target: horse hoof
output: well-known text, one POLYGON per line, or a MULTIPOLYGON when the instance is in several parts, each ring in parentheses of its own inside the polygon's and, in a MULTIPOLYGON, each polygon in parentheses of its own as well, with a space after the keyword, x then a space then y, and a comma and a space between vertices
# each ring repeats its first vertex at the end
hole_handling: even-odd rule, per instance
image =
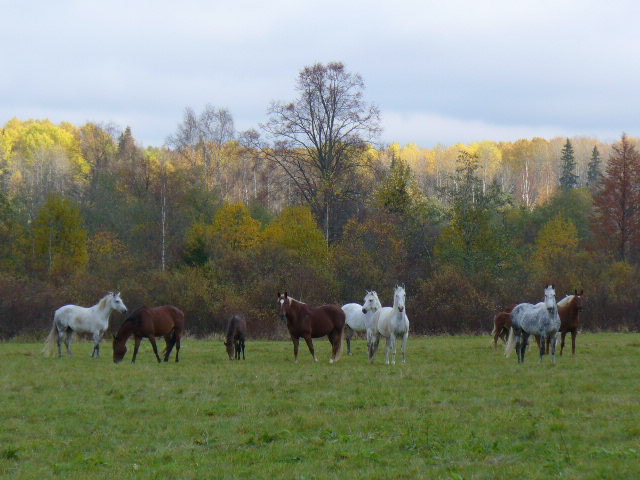
POLYGON ((334 359, 332 358, 330 359, 329 360, 330 365, 331 364, 334 363, 334 359))

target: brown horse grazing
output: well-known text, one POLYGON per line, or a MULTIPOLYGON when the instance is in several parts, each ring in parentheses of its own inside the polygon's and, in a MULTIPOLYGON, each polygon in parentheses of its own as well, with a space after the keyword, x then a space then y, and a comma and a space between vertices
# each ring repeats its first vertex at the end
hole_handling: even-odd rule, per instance
POLYGON ((282 294, 278 293, 278 299, 280 307, 279 313, 282 320, 286 319, 287 325, 294 347, 294 356, 296 363, 298 358, 299 339, 304 338, 311 354, 316 362, 318 361, 314 349, 312 339, 327 335, 332 347, 332 356, 330 363, 337 361, 341 355, 345 321, 345 313, 339 305, 325 305, 317 307, 311 307, 290 297, 286 292, 282 294))
POLYGON ((507 307, 504 311, 499 313, 494 316, 494 327, 491 333, 493 337, 493 341, 494 349, 497 349, 497 342, 499 337, 506 343, 509 334, 509 330, 511 327, 511 312, 515 306, 514 304, 507 307))
POLYGON ((179 362, 180 339, 185 325, 184 312, 173 306, 168 305, 152 308, 142 307, 134 311, 125 321, 119 329, 113 340, 113 359, 115 363, 120 363, 127 351, 126 342, 132 334, 135 339, 135 344, 132 363, 135 361, 142 338, 148 338, 158 361, 161 362, 158 352, 155 338, 162 335, 165 339, 166 347, 164 353, 164 362, 168 361, 172 348, 176 346, 176 362, 179 362))
POLYGON ((224 343, 230 360, 234 359, 239 360, 240 358, 240 354, 242 351, 242 359, 245 360, 245 341, 247 329, 244 316, 235 314, 231 317, 228 322, 226 335, 226 339, 224 343))
MULTIPOLYGON (((583 290, 578 293, 576 288, 573 295, 568 295, 558 303, 558 312, 561 320, 561 324, 559 332, 561 333, 561 343, 560 354, 561 356, 565 343, 565 337, 567 333, 571 332, 572 342, 572 354, 575 355, 575 341, 579 324, 579 314, 583 308, 583 290)), ((546 354, 549 350, 549 339, 547 339, 546 346, 546 354)))

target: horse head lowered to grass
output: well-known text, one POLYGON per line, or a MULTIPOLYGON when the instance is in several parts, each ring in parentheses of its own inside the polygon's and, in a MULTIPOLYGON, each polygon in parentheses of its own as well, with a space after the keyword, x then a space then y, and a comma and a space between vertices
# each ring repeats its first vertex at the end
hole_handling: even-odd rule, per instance
POLYGON ((231 317, 228 322, 226 334, 226 338, 224 344, 230 360, 234 359, 239 360, 241 355, 243 360, 245 359, 245 342, 247 331, 246 321, 244 316, 235 314, 231 317))
POLYGON ((176 346, 176 362, 179 361, 180 340, 185 324, 184 313, 179 309, 170 305, 150 308, 142 307, 133 312, 120 327, 113 339, 113 359, 115 363, 119 363, 127 352, 126 343, 129 337, 134 336, 135 344, 132 363, 135 362, 141 341, 144 337, 149 339, 158 362, 162 362, 158 353, 155 337, 163 336, 167 345, 164 354, 164 362, 168 361, 172 348, 176 346))

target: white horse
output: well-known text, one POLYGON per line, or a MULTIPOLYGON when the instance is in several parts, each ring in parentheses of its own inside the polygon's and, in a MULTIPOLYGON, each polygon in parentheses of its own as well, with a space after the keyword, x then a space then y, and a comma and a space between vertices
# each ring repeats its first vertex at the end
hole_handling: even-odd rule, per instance
POLYGON ((372 331, 372 322, 375 312, 382 308, 376 291, 367 291, 362 305, 355 303, 344 304, 342 308, 345 313, 346 319, 345 325, 349 327, 346 331, 345 335, 348 351, 348 355, 351 355, 351 340, 355 331, 366 331, 367 345, 369 347, 372 331))
POLYGON ((394 298, 393 307, 384 307, 380 309, 374 314, 373 323, 374 327, 373 334, 369 348, 369 359, 372 363, 378 347, 381 335, 386 338, 385 359, 386 364, 389 364, 389 351, 392 350, 393 357, 391 363, 395 365, 396 347, 396 337, 402 337, 402 362, 406 363, 406 347, 409 331, 409 320, 407 316, 405 306, 406 294, 403 286, 396 286, 394 292, 394 298))
POLYGON ((517 305, 512 311, 512 325, 507 343, 505 347, 505 355, 509 356, 515 347, 518 357, 518 363, 523 363, 530 335, 540 335, 540 361, 545 351, 546 337, 550 337, 552 346, 552 362, 555 363, 555 352, 558 332, 561 324, 553 285, 547 285, 544 290, 545 300, 535 305, 524 303, 517 305))
POLYGON ((108 328, 109 318, 112 311, 116 310, 122 313, 126 313, 127 309, 119 294, 110 292, 101 299, 96 305, 87 308, 75 305, 67 305, 55 310, 53 325, 45 344, 44 351, 45 355, 50 356, 57 339, 59 357, 62 357, 61 346, 63 335, 68 355, 72 355, 70 346, 73 332, 93 334, 94 348, 91 356, 99 357, 101 339, 108 328))

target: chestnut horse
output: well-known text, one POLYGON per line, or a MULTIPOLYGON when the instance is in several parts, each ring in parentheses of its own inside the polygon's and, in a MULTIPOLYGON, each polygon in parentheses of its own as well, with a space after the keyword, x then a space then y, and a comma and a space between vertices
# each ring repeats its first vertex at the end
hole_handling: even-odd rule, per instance
POLYGON ((514 304, 507 307, 504 311, 499 313, 494 316, 494 327, 491 333, 493 337, 493 341, 494 349, 497 349, 497 342, 500 337, 506 344, 509 333, 509 329, 511 328, 511 312, 516 305, 514 304))
POLYGON ((245 360, 245 341, 247 328, 244 316, 235 314, 231 317, 228 322, 226 334, 226 339, 224 343, 230 361, 234 359, 239 360, 242 352, 242 359, 245 360))
POLYGON ((120 363, 127 351, 126 342, 130 336, 134 335, 135 345, 131 363, 135 362, 141 341, 144 337, 149 339, 158 362, 162 362, 158 353, 155 337, 163 336, 166 343, 166 348, 164 352, 164 362, 168 361, 172 348, 176 346, 176 362, 179 361, 180 340, 185 324, 184 313, 176 307, 169 305, 157 307, 142 307, 134 311, 125 321, 119 329, 113 340, 113 359, 115 363, 120 363))
POLYGON ((314 349, 312 338, 327 336, 332 346, 332 356, 329 363, 337 361, 341 355, 342 347, 342 341, 345 325, 345 313, 339 305, 325 305, 317 307, 310 307, 304 303, 291 298, 286 291, 283 295, 278 292, 279 312, 280 317, 287 322, 287 326, 294 346, 294 356, 296 363, 298 359, 299 339, 304 338, 311 354, 316 362, 318 361, 314 349))
MULTIPOLYGON (((572 342, 572 354, 575 355, 575 341, 579 324, 579 314, 583 308, 583 290, 578 293, 576 288, 573 295, 568 295, 558 303, 558 312, 560 316, 561 324, 560 329, 561 339, 560 356, 562 354, 565 343, 565 337, 567 333, 571 332, 572 342)), ((549 342, 547 339, 546 348, 546 353, 549 353, 549 342)))

